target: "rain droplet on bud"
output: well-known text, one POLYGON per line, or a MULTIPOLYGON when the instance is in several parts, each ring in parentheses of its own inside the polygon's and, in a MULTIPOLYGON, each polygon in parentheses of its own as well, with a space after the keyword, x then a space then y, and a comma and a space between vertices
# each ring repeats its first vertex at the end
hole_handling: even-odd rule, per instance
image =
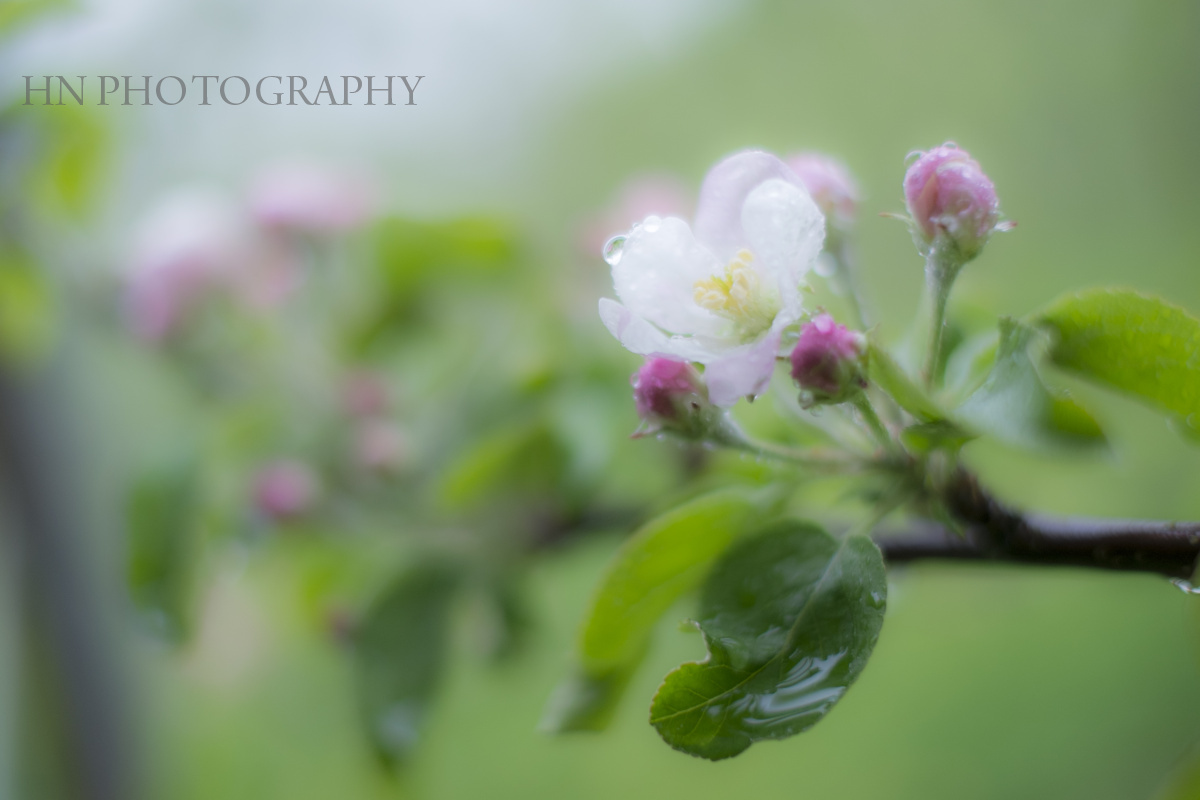
POLYGON ((609 239, 604 246, 603 251, 603 257, 606 263, 612 266, 616 266, 619 262, 622 256, 627 237, 623 235, 618 235, 609 239))

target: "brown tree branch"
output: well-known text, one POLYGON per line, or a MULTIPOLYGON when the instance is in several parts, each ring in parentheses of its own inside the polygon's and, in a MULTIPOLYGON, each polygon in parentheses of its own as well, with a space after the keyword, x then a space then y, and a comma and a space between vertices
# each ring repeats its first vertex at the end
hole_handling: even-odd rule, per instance
POLYGON ((965 535, 960 537, 931 522, 898 535, 881 535, 876 539, 889 565, 921 560, 979 560, 1147 572, 1185 580, 1193 577, 1200 554, 1200 523, 1189 523, 1061 518, 1022 513, 1012 510, 988 494, 971 474, 961 470, 943 493, 950 511, 964 525, 965 535))

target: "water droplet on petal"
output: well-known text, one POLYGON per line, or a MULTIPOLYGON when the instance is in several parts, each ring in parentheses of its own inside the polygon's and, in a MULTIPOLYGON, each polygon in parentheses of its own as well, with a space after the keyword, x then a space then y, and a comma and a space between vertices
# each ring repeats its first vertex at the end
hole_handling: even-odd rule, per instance
POLYGON ((645 219, 638 227, 643 231, 647 233, 655 233, 661 228, 662 219, 656 216, 650 216, 645 219))
POLYGON ((618 235, 609 239, 604 246, 603 251, 603 257, 606 263, 612 266, 616 266, 619 262, 623 254, 624 247, 627 241, 627 237, 623 235, 618 235))

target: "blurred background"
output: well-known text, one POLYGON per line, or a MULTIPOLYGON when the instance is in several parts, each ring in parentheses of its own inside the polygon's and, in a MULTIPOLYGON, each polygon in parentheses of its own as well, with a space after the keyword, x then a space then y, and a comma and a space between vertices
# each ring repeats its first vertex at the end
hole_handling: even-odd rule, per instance
MULTIPOLYGON (((627 377, 638 365, 599 325, 595 301, 612 290, 598 247, 649 210, 686 214, 707 167, 741 147, 833 153, 850 167, 863 190, 855 236, 868 302, 887 341, 902 339, 920 297, 922 264, 903 225, 878 213, 900 211, 905 154, 954 139, 982 163, 1016 227, 963 273, 954 301, 962 315, 1024 315, 1076 287, 1130 285, 1200 312, 1200 151, 1200 4, 1173 0, 965 2, 630 0, 398 3, 3 0, 0 10, 5 110, 0 121, 0 349, 4 427, 0 538, 0 797, 306 798, 639 797, 775 794, 851 798, 1200 798, 1200 773, 1188 764, 1200 741, 1200 602, 1156 577, 959 565, 924 565, 893 572, 888 620, 870 667, 836 712, 805 735, 711 765, 669 750, 647 723, 648 700, 669 668, 702 655, 702 643, 667 623, 608 733, 552 739, 536 730, 547 697, 569 661, 575 628, 609 557, 641 519, 701 486, 763 478, 764 466, 638 439, 627 377), (413 107, 24 106, 22 75, 424 75, 413 107)), ((1104 458, 1035 455, 973 443, 966 458, 1001 497, 1032 510, 1093 516, 1200 519, 1200 454, 1139 406, 1072 385, 1113 433, 1104 458)), ((812 489, 816 516, 836 498, 836 487, 812 489)), ((747 425, 777 424, 757 409, 747 425)))

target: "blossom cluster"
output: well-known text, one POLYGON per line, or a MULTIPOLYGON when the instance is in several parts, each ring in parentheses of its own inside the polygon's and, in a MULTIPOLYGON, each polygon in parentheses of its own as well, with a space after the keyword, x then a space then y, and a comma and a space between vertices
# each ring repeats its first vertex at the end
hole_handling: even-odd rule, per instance
MULTIPOLYGON (((789 362, 804 405, 851 402, 866 388, 866 341, 863 332, 851 330, 820 310, 805 307, 806 289, 830 234, 846 235, 853 225, 860 197, 855 181, 840 162, 822 154, 804 153, 784 160, 763 151, 742 151, 721 161, 704 177, 691 225, 680 217, 651 214, 605 244, 603 254, 611 269, 616 298, 601 298, 598 309, 604 326, 629 350, 648 358, 633 380, 639 414, 651 430, 665 429, 693 438, 703 438, 714 408, 723 409, 766 392, 779 362, 789 362)), ((1002 229, 994 186, 969 154, 950 143, 920 154, 905 176, 903 187, 913 235, 923 253, 962 264, 976 256, 992 232, 1002 229)))

